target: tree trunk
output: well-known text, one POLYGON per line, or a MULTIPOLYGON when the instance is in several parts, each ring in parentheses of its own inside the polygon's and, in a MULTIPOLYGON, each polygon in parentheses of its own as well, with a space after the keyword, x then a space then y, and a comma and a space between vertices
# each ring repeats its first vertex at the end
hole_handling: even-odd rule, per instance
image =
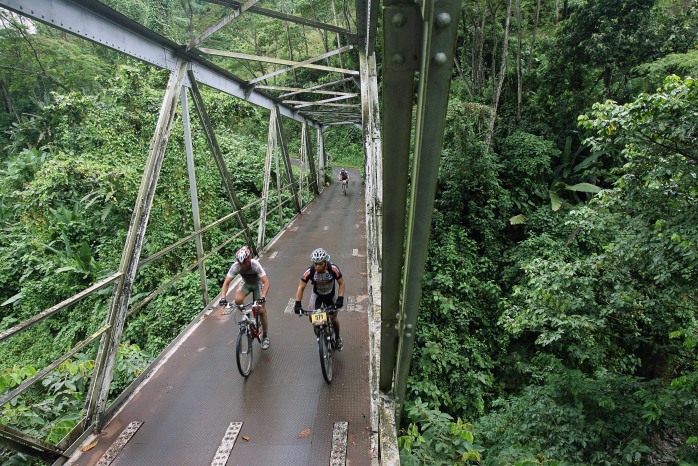
POLYGON ((7 113, 14 114, 16 121, 20 123, 20 118, 17 112, 12 99, 11 95, 7 86, 4 81, 0 79, 0 90, 2 93, 7 113))
MULTIPOLYGON (((257 39, 256 27, 254 25, 252 21, 250 21, 251 30, 252 38, 256 55, 260 56, 262 55, 258 40, 257 39)), ((261 62, 257 62, 262 76, 266 74, 263 62, 259 61, 261 62)))
POLYGON ((508 52, 508 41, 509 35, 512 0, 509 0, 507 8, 505 28, 502 51, 502 57, 498 84, 494 94, 492 108, 492 113, 485 140, 485 151, 489 152, 490 147, 497 115, 497 109, 506 73, 508 52))
POLYGON ((522 17, 520 0, 516 0, 517 31, 517 43, 516 62, 517 84, 517 123, 521 121, 522 95, 522 72, 521 68, 522 52, 522 17))
MULTIPOLYGON (((492 95, 494 96, 496 92, 496 84, 495 84, 497 73, 496 66, 498 47, 497 20, 497 14, 498 4, 493 5, 489 1, 491 7, 492 27, 492 32, 493 42, 491 55, 491 68, 492 90, 492 95)), ((508 26, 509 17, 507 14, 507 28, 508 26)), ((508 30, 504 33, 508 36, 508 30)))
POLYGON ((532 60, 534 53, 536 38, 537 29, 539 22, 540 9, 541 5, 541 0, 538 0, 535 14, 535 18, 531 36, 531 43, 528 62, 527 67, 527 74, 530 74, 532 66, 532 60))
POLYGON ((473 84, 473 92, 478 95, 484 86, 484 32, 486 20, 487 4, 480 13, 478 0, 474 0, 473 17, 473 40, 471 60, 471 80, 473 84))

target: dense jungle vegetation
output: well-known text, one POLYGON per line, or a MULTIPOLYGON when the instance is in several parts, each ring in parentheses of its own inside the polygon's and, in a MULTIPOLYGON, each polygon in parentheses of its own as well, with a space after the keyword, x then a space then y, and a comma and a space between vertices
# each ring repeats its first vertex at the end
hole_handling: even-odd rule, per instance
MULTIPOLYGON (((698 3, 694 0, 477 0, 462 3, 456 57, 420 317, 400 441, 402 464, 564 465, 597 464, 697 464, 698 455, 698 133, 698 3)), ((0 37, 0 331, 4 331, 116 271, 168 75, 99 46, 2 11, 0 37)), ((6 393, 102 326, 111 295, 110 287, 0 345, 0 393, 6 393)), ((112 390, 118 394, 197 314, 202 302, 197 270, 128 318, 112 390)), ((41 385, 1 408, 0 422, 54 443, 77 424, 95 355, 86 350, 54 370, 41 385)), ((204 89, 207 109, 243 205, 260 196, 266 149, 268 112, 204 89)), ((143 252, 145 258, 193 231, 181 121, 176 122, 168 147, 143 252)), ((334 38, 279 27, 277 23, 250 15, 239 26, 222 30, 210 39, 216 47, 263 55, 284 49, 292 60, 322 54, 334 38)), ((178 43, 184 43, 225 13, 219 6, 192 0, 111 0, 104 2, 178 43)), ((232 211, 198 123, 192 119, 202 225, 232 211)), ((197 259, 193 243, 178 248, 139 271, 133 301, 137 302, 197 259)), ((358 164, 362 153, 362 135, 353 127, 336 127, 325 135, 325 148, 337 162, 358 164)), ((216 290, 229 264, 224 252, 206 261, 210 290, 216 290)), ((204 236, 206 251, 226 240, 237 229, 231 220, 204 236)), ((262 63, 219 62, 245 80, 265 70, 262 63)), ((321 14, 312 1, 265 3, 266 8, 321 14)), ((298 153, 300 126, 285 121, 291 154, 298 153)), ((28 457, 3 451, 3 464, 31 464, 28 457)), ((312 71, 297 71, 308 82, 314 82, 312 71)))

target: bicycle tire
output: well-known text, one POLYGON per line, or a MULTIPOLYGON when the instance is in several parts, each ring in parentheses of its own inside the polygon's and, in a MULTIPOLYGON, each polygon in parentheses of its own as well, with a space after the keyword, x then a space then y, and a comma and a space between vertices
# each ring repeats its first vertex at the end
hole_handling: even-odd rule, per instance
POLYGON ((327 330, 322 330, 318 338, 320 360, 323 377, 328 384, 331 383, 333 375, 333 362, 331 345, 331 341, 327 337, 327 330))
POLYGON ((236 347, 236 361, 239 372, 243 377, 247 377, 251 371, 253 356, 253 337, 247 328, 245 328, 240 330, 237 340, 236 347))
POLYGON ((347 187, 346 183, 343 183, 342 186, 343 192, 346 197, 347 187))

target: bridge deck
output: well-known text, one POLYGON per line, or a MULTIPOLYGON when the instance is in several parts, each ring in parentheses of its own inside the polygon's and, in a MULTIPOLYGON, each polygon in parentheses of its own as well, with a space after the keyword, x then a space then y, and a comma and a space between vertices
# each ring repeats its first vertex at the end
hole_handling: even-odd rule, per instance
MULTIPOLYGON (((347 196, 342 195, 339 182, 327 187, 260 258, 270 278, 271 286, 268 303, 271 348, 263 352, 256 342, 252 373, 244 380, 237 371, 234 354, 236 325, 233 317, 217 307, 197 324, 179 346, 136 392, 97 438, 89 439, 84 443, 98 442, 96 446, 71 459, 68 464, 84 466, 97 464, 125 428, 135 420, 143 423, 110 464, 117 466, 178 465, 212 465, 230 423, 242 422, 239 433, 226 465, 328 465, 335 422, 348 422, 346 465, 371 465, 368 312, 365 251, 366 245, 364 192, 354 172, 347 196), (309 264, 309 253, 316 247, 324 247, 344 274, 346 282, 345 312, 340 312, 341 332, 345 347, 335 358, 333 383, 329 386, 324 382, 320 368, 317 343, 307 319, 284 312, 294 296, 301 273, 309 264)), ((307 287, 303 303, 306 307, 311 290, 307 287)))

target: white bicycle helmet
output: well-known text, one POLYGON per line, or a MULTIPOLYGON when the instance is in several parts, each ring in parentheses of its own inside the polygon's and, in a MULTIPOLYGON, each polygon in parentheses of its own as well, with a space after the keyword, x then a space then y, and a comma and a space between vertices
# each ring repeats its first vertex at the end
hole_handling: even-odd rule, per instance
POLYGON ((317 263, 325 262, 330 260, 330 255, 322 248, 317 248, 312 252, 311 257, 312 262, 317 263))
POLYGON ((250 247, 244 246, 239 249, 236 254, 236 261, 242 264, 247 258, 251 256, 251 252, 249 248, 250 247))

